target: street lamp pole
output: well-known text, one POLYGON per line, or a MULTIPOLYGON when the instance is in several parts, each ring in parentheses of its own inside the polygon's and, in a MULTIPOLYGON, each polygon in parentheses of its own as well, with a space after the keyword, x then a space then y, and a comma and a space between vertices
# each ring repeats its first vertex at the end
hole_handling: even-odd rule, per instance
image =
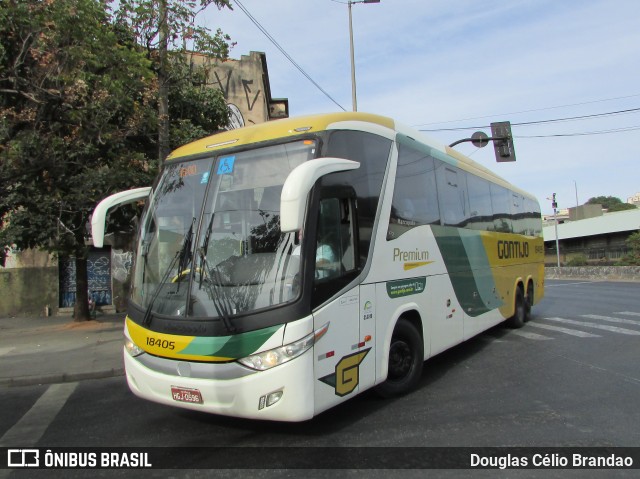
POLYGON ((558 235, 558 229, 557 208, 556 193, 553 193, 552 197, 547 199, 552 199, 552 206, 554 213, 555 236, 556 249, 557 259, 557 267, 559 268, 561 267, 560 262, 559 240, 558 235))
POLYGON ((358 111, 357 110, 356 82, 355 72, 354 49, 353 37, 352 16, 352 4, 356 2, 348 1, 349 21, 350 48, 351 73, 352 93, 352 107, 354 112, 358 111))
POLYGON ((352 101, 353 111, 356 112, 357 110, 356 81, 355 71, 354 48, 353 36, 352 15, 352 5, 358 3, 380 3, 380 0, 358 0, 354 1, 348 0, 349 25, 350 47, 351 73, 352 93, 352 101))

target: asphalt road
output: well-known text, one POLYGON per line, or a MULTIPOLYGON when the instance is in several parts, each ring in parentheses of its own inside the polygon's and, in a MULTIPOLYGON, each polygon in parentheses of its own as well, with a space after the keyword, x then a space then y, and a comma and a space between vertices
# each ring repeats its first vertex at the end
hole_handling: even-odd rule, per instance
MULTIPOLYGON (((380 447, 475 447, 520 446, 549 447, 640 447, 640 283, 547 281, 545 300, 533 310, 533 319, 518 331, 499 326, 426 362, 419 390, 402 398, 387 401, 367 392, 305 423, 295 424, 259 422, 214 416, 157 405, 133 397, 122 378, 86 381, 65 386, 35 386, 0 389, 0 445, 19 438, 21 447, 146 447, 150 446, 211 447, 284 447, 343 448, 369 446, 380 447), (26 417, 38 427, 20 429, 26 417)), ((544 477, 585 477, 598 471, 554 471, 544 477)), ((188 468, 211 467, 206 457, 189 456, 188 468)), ((336 458, 309 456, 310 466, 320 469, 336 458)), ((509 477, 531 477, 531 471, 514 471, 509 477)), ((226 477, 237 477, 237 469, 219 472, 226 477)), ((332 471, 315 471, 319 478, 333 476, 332 471)), ((634 471, 609 471, 631 478, 634 471)), ((177 477, 189 477, 196 472, 182 471, 177 477)), ((81 471, 66 471, 66 478, 81 471)), ((333 450, 313 449, 320 454, 333 450)))

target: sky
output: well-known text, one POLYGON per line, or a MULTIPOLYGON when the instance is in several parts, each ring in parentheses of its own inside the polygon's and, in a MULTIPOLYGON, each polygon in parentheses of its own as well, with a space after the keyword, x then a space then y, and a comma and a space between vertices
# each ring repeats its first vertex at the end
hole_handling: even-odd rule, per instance
MULTIPOLYGON (((624 200, 640 191, 640 6, 636 0, 382 0, 377 4, 352 4, 358 111, 380 114, 421 130, 440 143, 449 144, 480 130, 490 135, 490 122, 511 121, 517 162, 496 163, 492 145, 479 149, 466 142, 455 148, 538 198, 543 214, 553 213, 549 197, 556 192, 559 208, 572 207, 596 196, 616 196, 624 200)), ((352 110, 348 4, 340 0, 241 0, 242 5, 327 95, 310 82, 254 24, 233 0, 234 11, 209 7, 198 18, 198 23, 214 30, 219 28, 236 42, 230 55, 234 59, 255 50, 266 54, 272 98, 288 98, 290 116, 352 110)))

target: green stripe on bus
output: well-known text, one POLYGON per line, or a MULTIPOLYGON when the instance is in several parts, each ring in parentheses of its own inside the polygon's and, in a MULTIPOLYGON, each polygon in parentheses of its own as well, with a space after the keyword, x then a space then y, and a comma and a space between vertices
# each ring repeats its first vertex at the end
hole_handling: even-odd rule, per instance
MULTIPOLYGON (((465 241, 471 245, 472 241, 467 237, 464 242, 458 229, 453 227, 445 227, 433 226, 432 230, 451 280, 457 300, 468 315, 474 317, 490 311, 483 299, 477 279, 486 280, 486 276, 481 272, 491 270, 478 269, 478 278, 474 275, 473 266, 465 245, 465 241)), ((475 245, 473 249, 474 256, 473 263, 480 264, 484 260, 488 263, 484 249, 479 250, 475 245)), ((478 232, 478 240, 481 237, 478 232)))
POLYGON ((236 359, 248 356, 254 353, 271 337, 283 326, 281 325, 271 327, 246 333, 222 337, 196 337, 186 348, 181 351, 181 354, 190 355, 223 357, 236 359))
POLYGON ((474 278, 477 291, 485 307, 491 310, 501 307, 504 303, 498 294, 493 273, 483 240, 482 234, 477 231, 467 230, 459 230, 461 239, 471 266, 471 270, 474 278))

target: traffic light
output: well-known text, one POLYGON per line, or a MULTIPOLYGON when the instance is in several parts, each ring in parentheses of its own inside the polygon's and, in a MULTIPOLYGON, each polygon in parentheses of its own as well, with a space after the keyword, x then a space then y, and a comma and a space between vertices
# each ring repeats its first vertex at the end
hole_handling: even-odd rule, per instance
POLYGON ((516 161, 514 145, 511 130, 510 122, 497 122, 491 123, 491 136, 493 141, 496 159, 497 162, 503 162, 516 161))
POLYGON ((557 209, 556 193, 553 193, 552 198, 552 208, 557 209))

